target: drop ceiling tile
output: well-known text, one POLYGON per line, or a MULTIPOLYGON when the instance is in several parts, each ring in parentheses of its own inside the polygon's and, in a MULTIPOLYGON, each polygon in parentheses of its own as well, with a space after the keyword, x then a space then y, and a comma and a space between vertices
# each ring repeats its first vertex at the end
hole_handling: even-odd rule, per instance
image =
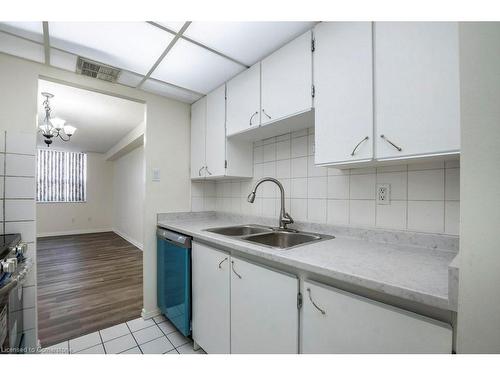
POLYGON ((43 29, 42 22, 0 22, 0 30, 2 30, 19 36, 43 43, 43 29))
POLYGON ((249 66, 254 64, 291 40, 312 28, 316 22, 193 22, 188 28, 184 34, 188 37, 214 49, 249 66))
POLYGON ((142 90, 159 95, 178 100, 190 104, 201 98, 201 95, 170 85, 166 83, 151 79, 147 79, 141 87, 142 90))
POLYGON ((160 22, 155 22, 175 32, 178 32, 182 27, 186 21, 164 21, 160 22))
POLYGON ((66 52, 51 48, 50 53, 50 65, 59 68, 74 72, 76 71, 77 56, 66 52))
POLYGON ((180 39, 165 57, 153 73, 151 77, 198 92, 206 94, 243 70, 242 66, 187 41, 180 39))
POLYGON ((7 34, 0 32, 0 52, 2 52, 34 61, 44 63, 45 58, 43 45, 32 42, 7 34))
POLYGON ((173 35, 164 31, 145 22, 49 22, 49 28, 51 45, 78 55, 106 64, 141 74, 146 74, 173 38, 173 35))
POLYGON ((143 76, 139 75, 126 71, 122 71, 119 76, 117 80, 118 83, 132 87, 136 87, 141 81, 143 77, 143 76))

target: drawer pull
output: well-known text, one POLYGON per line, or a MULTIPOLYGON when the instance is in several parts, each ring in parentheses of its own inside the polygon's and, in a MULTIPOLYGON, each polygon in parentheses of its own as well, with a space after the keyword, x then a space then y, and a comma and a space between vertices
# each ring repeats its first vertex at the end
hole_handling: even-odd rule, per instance
POLYGON ((269 118, 267 119, 272 119, 272 117, 266 113, 265 109, 262 109, 263 114, 269 118))
POLYGON ((238 274, 235 270, 234 265, 234 261, 231 261, 232 269, 232 270, 236 276, 240 279, 242 279, 242 276, 238 274))
POLYGON ((218 268, 221 269, 222 268, 222 264, 229 259, 227 257, 225 258, 219 263, 218 268))
POLYGON ((351 153, 351 156, 354 156, 356 151, 361 144, 369 139, 369 137, 367 136, 364 138, 356 145, 351 153))
POLYGON ((386 141, 400 152, 402 151, 402 148, 398 146, 392 142, 386 137, 383 134, 379 136, 386 141))
POLYGON ((326 311, 319 307, 313 300, 311 294, 311 289, 309 288, 307 288, 308 295, 311 302, 316 309, 322 313, 322 315, 326 315, 326 311))
POLYGON ((258 113, 258 111, 256 111, 256 112, 252 114, 250 118, 249 124, 250 126, 254 125, 252 123, 253 119, 258 113))

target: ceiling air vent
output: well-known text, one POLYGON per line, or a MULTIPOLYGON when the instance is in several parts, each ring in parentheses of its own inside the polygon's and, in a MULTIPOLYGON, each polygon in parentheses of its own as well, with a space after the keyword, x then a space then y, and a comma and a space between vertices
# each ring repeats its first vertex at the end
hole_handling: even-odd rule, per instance
POLYGON ((76 73, 110 82, 116 82, 117 79, 121 71, 119 69, 113 68, 78 56, 76 73))

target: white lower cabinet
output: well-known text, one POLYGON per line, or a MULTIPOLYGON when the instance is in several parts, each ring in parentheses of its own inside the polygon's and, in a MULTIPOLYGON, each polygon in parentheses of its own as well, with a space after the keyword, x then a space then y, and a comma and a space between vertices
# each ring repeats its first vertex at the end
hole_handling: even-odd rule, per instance
POLYGON ((301 353, 451 353, 452 347, 452 328, 447 324, 365 298, 314 282, 304 281, 303 298, 301 344, 301 353))
POLYGON ((452 330, 451 325, 312 281, 304 281, 303 286, 299 346, 299 310, 297 304, 299 282, 296 276, 255 264, 198 242, 192 242, 192 324, 194 341, 208 353, 262 354, 301 353, 315 354, 332 353, 452 353, 452 330))
POLYGON ((259 353, 263 354, 280 353, 298 353, 298 322, 299 314, 297 306, 298 281, 296 277, 276 271, 233 257, 226 253, 197 242, 193 242, 192 249, 192 324, 194 341, 208 353, 259 353))
POLYGON ((199 243, 193 241, 192 250, 192 317, 193 339, 208 353, 222 354, 230 352, 230 263, 228 254, 199 243))
POLYGON ((277 354, 298 353, 298 322, 299 314, 297 306, 298 280, 295 276, 276 271, 233 257, 231 261, 231 353, 277 354))

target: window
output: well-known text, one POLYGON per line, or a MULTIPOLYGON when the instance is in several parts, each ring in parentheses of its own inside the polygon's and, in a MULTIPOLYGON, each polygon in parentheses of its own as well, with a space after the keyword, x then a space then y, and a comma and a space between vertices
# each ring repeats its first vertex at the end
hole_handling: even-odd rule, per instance
POLYGON ((37 161, 37 202, 85 202, 86 198, 86 163, 87 155, 83 153, 57 151, 51 150, 39 149, 37 161))

